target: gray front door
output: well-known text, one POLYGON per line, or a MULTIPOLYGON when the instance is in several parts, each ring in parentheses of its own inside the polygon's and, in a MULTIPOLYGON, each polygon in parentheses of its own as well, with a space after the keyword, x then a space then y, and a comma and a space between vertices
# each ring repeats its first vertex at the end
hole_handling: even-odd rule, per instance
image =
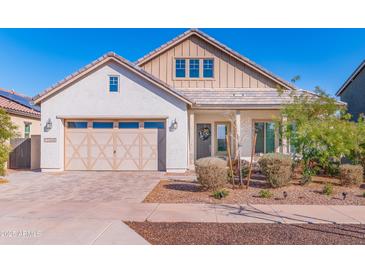
POLYGON ((197 124, 197 159, 211 156, 211 124, 197 124))

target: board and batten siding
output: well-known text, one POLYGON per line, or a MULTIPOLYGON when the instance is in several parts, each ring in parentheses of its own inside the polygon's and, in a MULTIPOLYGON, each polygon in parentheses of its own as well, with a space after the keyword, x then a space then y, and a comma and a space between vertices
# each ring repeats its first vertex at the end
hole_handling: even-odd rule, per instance
MULTIPOLYGON (((226 53, 208 43, 196 36, 190 36, 175 46, 163 52, 141 66, 142 68, 164 82, 176 88, 277 88, 277 83, 232 57, 226 53), (174 64, 176 58, 214 58, 214 77, 210 79, 199 78, 195 79, 176 79, 174 64)), ((188 68, 189 64, 187 61, 186 65, 188 68)))

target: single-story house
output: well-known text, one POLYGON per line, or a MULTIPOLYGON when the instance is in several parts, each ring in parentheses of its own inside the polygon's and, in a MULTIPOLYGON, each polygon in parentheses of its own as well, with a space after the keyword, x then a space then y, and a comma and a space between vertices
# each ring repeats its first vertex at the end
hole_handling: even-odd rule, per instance
POLYGON ((348 112, 352 115, 354 120, 357 120, 360 114, 365 114, 365 59, 355 70, 344 83, 337 92, 336 95, 340 97, 342 101, 347 103, 348 112))
POLYGON ((274 129, 273 119, 280 116, 280 108, 291 99, 288 94, 295 87, 199 30, 191 29, 133 63, 112 52, 108 53, 36 96, 33 100, 42 107, 41 122, 44 129, 41 134, 41 171, 84 170, 152 170, 183 171, 194 167, 194 161, 199 158, 210 156, 226 157, 229 147, 234 155, 238 150, 242 158, 250 158, 254 128, 258 131, 255 153, 260 154, 277 151, 288 152, 288 147, 284 139, 279 146, 279 139, 274 129), (285 92, 280 96, 277 91, 278 87, 285 92))
POLYGON ((23 138, 28 138, 32 135, 40 135, 41 131, 41 123, 40 121, 41 117, 40 110, 39 106, 36 106, 31 102, 31 98, 11 90, 0 89, 0 108, 3 109, 10 115, 12 123, 17 126, 18 137, 23 138))

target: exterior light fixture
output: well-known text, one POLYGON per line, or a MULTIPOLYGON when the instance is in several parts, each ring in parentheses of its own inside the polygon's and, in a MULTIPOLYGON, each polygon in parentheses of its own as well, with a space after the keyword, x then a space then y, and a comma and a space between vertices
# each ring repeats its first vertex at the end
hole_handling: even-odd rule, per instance
POLYGON ((171 129, 176 130, 178 128, 178 124, 176 120, 176 117, 171 123, 171 129))
POLYGON ((49 118, 46 123, 45 128, 47 131, 51 130, 52 128, 52 122, 50 118, 49 118))

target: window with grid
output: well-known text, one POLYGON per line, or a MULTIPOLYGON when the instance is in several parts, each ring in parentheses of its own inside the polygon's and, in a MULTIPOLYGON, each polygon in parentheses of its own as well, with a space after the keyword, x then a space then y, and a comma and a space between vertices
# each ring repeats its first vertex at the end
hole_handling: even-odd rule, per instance
POLYGON ((110 76, 109 79, 109 92, 119 92, 119 77, 117 76, 110 76))
POLYGON ((184 59, 176 59, 175 64, 175 76, 178 78, 184 78, 186 74, 186 60, 184 59))
POLYGON ((190 59, 189 62, 189 77, 192 78, 199 78, 199 59, 190 59))
POLYGON ((211 78, 213 77, 213 73, 214 63, 213 59, 204 59, 203 62, 203 77, 206 78, 211 78))

